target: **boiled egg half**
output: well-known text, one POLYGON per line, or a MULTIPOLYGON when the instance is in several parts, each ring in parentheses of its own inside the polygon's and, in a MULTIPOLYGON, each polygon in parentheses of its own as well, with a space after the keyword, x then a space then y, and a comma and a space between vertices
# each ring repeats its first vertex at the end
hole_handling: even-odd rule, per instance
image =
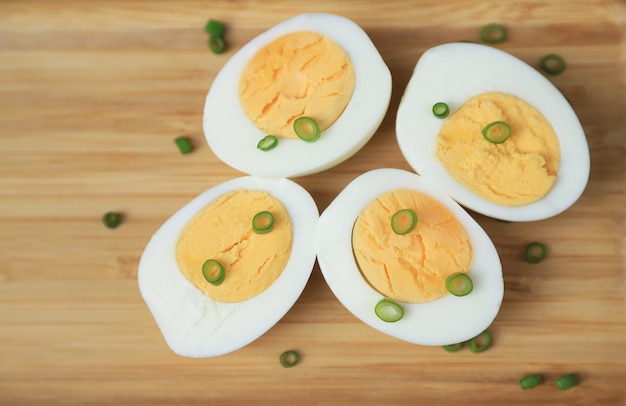
POLYGON ((269 177, 293 177, 315 173, 329 168, 349 158, 371 138, 385 116, 391 96, 391 73, 365 31, 347 18, 331 14, 313 13, 297 16, 278 24, 251 40, 230 58, 215 78, 206 97, 203 121, 204 132, 209 145, 217 157, 232 167, 248 174, 269 177), (320 136, 313 142, 299 138, 294 129, 294 122, 301 117, 313 119, 321 131, 320 136), (277 143, 258 144, 267 136, 276 137, 277 143))
POLYGON ((462 342, 477 336, 491 324, 499 312, 504 290, 501 264, 495 247, 483 229, 455 202, 445 193, 421 176, 404 170, 385 168, 366 172, 352 181, 323 212, 319 219, 316 244, 319 265, 325 279, 332 291, 342 304, 360 320, 383 333, 412 343, 424 345, 446 345, 462 342), (456 272, 470 275, 474 289, 466 296, 455 296, 442 289, 448 276, 456 272), (416 210, 416 223, 399 234, 392 230, 392 218, 398 208, 416 210), (390 321, 378 316, 375 310, 378 303, 385 299, 391 299, 402 307, 404 314, 400 320, 390 321))
POLYGON ((399 105, 396 122, 397 139, 402 153, 413 169, 433 182, 463 206, 487 216, 509 221, 533 221, 555 216, 573 205, 582 194, 588 181, 590 168, 589 150, 583 129, 573 109, 559 90, 534 68, 510 54, 489 46, 469 43, 449 43, 429 49, 419 59, 399 105), (507 124, 506 139, 489 139, 488 128, 491 123, 507 124), (440 118, 433 113, 435 103, 445 103, 449 109, 448 117, 440 118))
POLYGON ((271 179, 246 176, 239 177, 210 188, 183 207, 165 222, 149 241, 139 262, 138 277, 140 291, 169 347, 177 354, 189 357, 212 357, 232 352, 254 341, 281 319, 296 301, 305 287, 315 262, 315 233, 319 214, 316 204, 308 192, 296 183, 287 179, 271 179), (256 213, 272 214, 273 224, 269 229, 265 221, 260 222, 259 230, 255 230, 254 218, 256 213), (222 280, 211 274, 212 269, 204 264, 212 264, 213 259, 223 267, 222 280))

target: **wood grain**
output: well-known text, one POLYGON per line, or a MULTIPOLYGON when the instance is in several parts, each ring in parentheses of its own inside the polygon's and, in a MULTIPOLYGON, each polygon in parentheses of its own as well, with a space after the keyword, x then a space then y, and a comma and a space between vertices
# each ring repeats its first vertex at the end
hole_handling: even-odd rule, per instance
POLYGON ((626 402, 624 271, 626 263, 626 143, 625 2, 617 0, 575 1, 344 1, 293 2, 288 0, 254 1, 6 1, 0 2, 0 368, 0 405, 65 404, 258 404, 349 405, 353 404, 616 405, 626 402), (495 241, 504 266, 505 296, 501 311, 493 325, 494 345, 487 353, 447 353, 438 348, 415 346, 388 337, 360 323, 332 296, 317 267, 297 304, 273 329, 249 346, 226 356, 201 360, 178 357, 168 349, 138 291, 136 278, 138 258, 151 235, 172 213, 205 189, 241 174, 219 161, 205 143, 201 126, 204 97, 215 75, 233 53, 261 31, 293 15, 314 11, 333 12, 353 19, 367 31, 392 71, 394 86, 389 112, 378 132, 356 156, 323 173, 294 179, 310 191, 322 211, 348 182, 366 170, 382 167, 410 169, 398 150, 393 123, 402 92, 421 53, 433 45, 456 40, 476 40, 479 27, 493 20, 507 25, 510 40, 499 46, 535 66, 543 54, 556 51, 566 59, 569 70, 552 80, 570 100, 584 127, 590 146, 592 167, 589 185, 580 200, 567 212, 552 219, 526 224, 506 224, 472 213, 495 241), (549 380, 574 371, 581 379, 580 386, 560 393, 552 381, 529 391, 520 391, 518 378, 537 371, 549 380), (209 17, 227 22, 228 53, 211 55, 202 28, 209 17), (532 267, 520 261, 521 246, 537 238, 549 245, 549 259, 532 267), (301 364, 286 371, 277 364, 278 353, 292 347, 302 352, 301 364), (124 224, 114 231, 102 227, 100 216, 110 209, 124 212, 124 224), (190 134, 197 149, 185 157, 176 151, 172 140, 179 134, 190 134))

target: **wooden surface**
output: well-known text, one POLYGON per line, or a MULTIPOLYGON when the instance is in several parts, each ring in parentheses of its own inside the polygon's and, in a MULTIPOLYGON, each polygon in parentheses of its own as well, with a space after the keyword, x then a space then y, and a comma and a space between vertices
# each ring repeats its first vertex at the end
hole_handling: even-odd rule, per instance
POLYGON ((626 374, 624 334, 625 201, 625 3, 620 1, 444 1, 399 2, 322 0, 314 2, 272 1, 1 1, 0 8, 0 404, 182 404, 187 405, 298 404, 613 405, 624 404, 626 374), (187 359, 174 355, 166 345, 137 288, 137 262, 151 235, 170 215, 206 188, 240 175, 217 159, 204 141, 201 125, 204 96, 219 69, 237 49, 263 30, 294 15, 314 11, 334 12, 353 19, 369 33, 392 72, 394 84, 390 109, 379 131, 358 154, 330 171, 294 179, 310 191, 322 211, 350 180, 366 170, 382 167, 408 168, 395 142, 394 121, 400 97, 420 54, 433 45, 456 40, 476 40, 480 26, 496 21, 507 26, 510 39, 499 47, 534 65, 543 54, 556 51, 569 63, 566 73, 552 79, 570 100, 586 131, 591 151, 591 178, 584 195, 569 211, 553 219, 527 224, 508 224, 473 214, 495 242, 503 263, 506 295, 499 315, 491 327, 495 345, 488 352, 448 354, 440 348, 415 346, 390 338, 360 323, 333 297, 317 266, 299 301, 275 327, 248 347, 214 359, 187 359), (551 380, 570 371, 579 374, 580 386, 561 393, 552 381, 526 392, 519 389, 518 378, 536 371, 551 380), (216 57, 208 49, 202 27, 210 17, 226 22, 229 51, 216 57), (536 238, 548 243, 549 258, 533 267, 519 260, 524 244, 536 238), (291 347, 302 352, 301 363, 293 369, 282 369, 277 354, 291 347), (108 209, 124 212, 124 224, 114 231, 104 228, 99 219, 108 209), (172 142, 179 134, 190 134, 197 149, 183 157, 172 142))

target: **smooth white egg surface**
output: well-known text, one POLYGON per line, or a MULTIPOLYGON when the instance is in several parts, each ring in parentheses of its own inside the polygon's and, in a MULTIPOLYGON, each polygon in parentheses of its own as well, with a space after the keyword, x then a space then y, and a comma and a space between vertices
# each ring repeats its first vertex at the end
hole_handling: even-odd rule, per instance
POLYGON ((145 248, 139 264, 138 279, 140 291, 169 347, 177 354, 190 357, 210 357, 229 353, 250 343, 262 335, 281 319, 297 300, 306 285, 315 262, 315 233, 319 215, 318 208, 309 193, 296 183, 287 179, 271 179, 246 176, 233 179, 210 188, 183 207, 165 222, 153 236, 145 248), (291 221, 293 232, 291 253, 286 266, 280 275, 266 290, 247 300, 235 303, 218 302, 202 292, 183 276, 178 266, 175 252, 177 243, 182 231, 198 212, 217 198, 228 192, 241 189, 264 191, 280 201, 285 208, 291 221))
POLYGON ((449 43, 429 49, 419 59, 399 105, 396 123, 397 138, 401 152, 414 170, 434 183, 463 206, 487 216, 509 221, 534 221, 554 216, 562 212, 575 203, 584 191, 589 177, 590 163, 588 144, 582 127, 574 111, 560 91, 539 72, 526 63, 507 53, 489 46, 469 43, 449 43), (499 92, 513 95, 528 102, 542 113, 554 129, 560 145, 560 164, 554 185, 549 192, 538 201, 523 205, 509 206, 494 203, 479 196, 452 177, 435 155, 437 137, 445 121, 433 115, 432 108, 435 103, 442 102, 449 104, 451 114, 472 97, 488 92, 499 92))
POLYGON ((353 180, 336 198, 320 216, 317 232, 317 252, 319 265, 325 279, 332 291, 342 304, 359 319, 377 330, 389 335, 412 343, 424 345, 446 345, 465 341, 476 336, 487 328, 497 316, 503 297, 504 290, 501 263, 495 247, 483 229, 451 198, 421 176, 404 170, 384 168, 367 172, 353 180), (395 189, 411 189, 428 195, 443 205, 461 224, 469 236, 473 249, 473 260, 469 272, 474 284, 474 290, 467 296, 459 297, 448 294, 439 299, 424 303, 400 303, 404 309, 404 317, 396 322, 386 322, 378 318, 374 311, 375 306, 384 296, 372 287, 363 276, 354 257, 351 237, 354 225, 361 211, 373 200, 379 196, 395 189))
POLYGON ((364 146, 378 128, 386 113, 391 95, 391 74, 376 48, 364 30, 350 20, 340 16, 320 13, 299 15, 283 22, 254 38, 233 55, 220 71, 213 82, 206 98, 203 121, 204 132, 209 145, 217 157, 232 167, 248 174, 269 177, 293 177, 315 173, 329 168, 347 159, 364 146), (240 102, 238 88, 242 73, 248 63, 261 48, 283 35, 300 31, 310 31, 322 34, 337 43, 348 55, 356 73, 353 93, 345 109, 334 123, 323 132, 317 142, 306 142, 302 140, 281 138, 277 147, 268 152, 257 149, 257 143, 267 134, 258 128, 247 116, 240 102))

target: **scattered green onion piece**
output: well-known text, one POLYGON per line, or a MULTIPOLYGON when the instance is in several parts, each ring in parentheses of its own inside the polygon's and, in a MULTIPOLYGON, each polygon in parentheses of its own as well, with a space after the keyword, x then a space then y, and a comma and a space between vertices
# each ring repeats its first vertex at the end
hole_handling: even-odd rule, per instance
POLYGON ((192 148, 191 144, 188 138, 184 136, 180 136, 175 139, 175 142, 179 149, 182 154, 186 154, 190 152, 191 152, 192 148))
POLYGON ((469 348, 472 352, 477 353, 482 352, 486 350, 491 346, 492 342, 492 338, 489 332, 485 330, 477 336, 469 340, 468 345, 469 348))
POLYGON ((299 356, 297 352, 293 350, 289 350, 284 352, 280 355, 279 360, 280 364, 285 368, 289 368, 295 366, 299 361, 299 356))
POLYGON ((511 134, 511 128, 507 123, 499 121, 495 121, 487 125, 482 131, 483 136, 487 141, 498 144, 499 144, 507 140, 511 134))
POLYGON ((485 26, 480 30, 480 37, 483 42, 490 44, 495 44, 503 42, 506 38, 505 30, 503 26, 499 24, 489 24, 485 26))
POLYGON ((204 31, 211 36, 220 37, 223 35, 224 31, 224 25, 220 22, 216 20, 212 19, 210 19, 207 23, 204 28, 204 31))
POLYGON ((573 374, 568 374, 558 378, 556 381, 556 384, 560 390, 565 390, 577 385, 578 383, 576 376, 573 374))
POLYGON ((404 311, 401 305, 394 301, 389 299, 382 299, 375 305, 375 314, 382 320, 386 322, 396 322, 403 318, 404 314, 404 311))
POLYGON ((541 262, 545 258, 547 250, 545 244, 538 242, 530 242, 526 247, 524 254, 524 260, 529 263, 534 264, 541 262))
POLYGON ((268 151, 273 149, 277 146, 279 141, 277 137, 273 135, 267 135, 258 142, 257 147, 260 150, 264 151, 268 151))
POLYGON ((226 45, 223 38, 222 37, 214 36, 210 36, 209 41, 209 46, 212 52, 216 54, 220 54, 224 52, 226 45))
POLYGON ((543 378, 538 374, 534 374, 523 377, 519 380, 521 388, 525 390, 528 389, 532 388, 539 385, 543 383, 543 378))
POLYGON ((202 266, 202 272, 205 279, 210 283, 214 285, 218 285, 222 283, 225 278, 225 271, 223 267, 217 260, 213 259, 206 260, 202 266))
POLYGON ((294 122, 293 127, 296 134, 299 138, 307 142, 313 142, 317 141, 320 137, 321 133, 318 125, 315 120, 309 117, 303 116, 298 118, 294 122))
POLYGON ((470 276, 466 274, 461 272, 457 272, 449 276, 446 280, 446 287, 448 291, 452 294, 456 296, 465 296, 472 292, 473 288, 473 284, 472 280, 470 276))
POLYGON ((455 352, 459 351, 462 347, 463 343, 462 342, 460 343, 445 345, 443 346, 444 350, 448 351, 449 352, 455 352))
POLYGON ((274 218, 271 212, 267 211, 261 211, 254 216, 252 220, 252 224, 253 230, 256 234, 265 234, 270 232, 273 228, 274 222, 274 218))
POLYGON ((120 224, 121 220, 121 216, 119 213, 113 212, 108 212, 103 215, 103 216, 102 220, 105 226, 112 229, 117 227, 120 224))
POLYGON ((432 110, 433 114, 438 118, 444 118, 448 116, 449 114, 449 108, 447 104, 442 102, 438 102, 433 105, 432 110))
POLYGON ((416 226, 418 222, 418 217, 414 210, 410 209, 404 209, 398 211, 392 216, 391 221, 391 225, 392 229, 395 233, 399 235, 403 235, 408 233, 412 231, 416 226))
POLYGON ((564 61, 559 55, 553 54, 548 54, 541 59, 540 65, 543 71, 551 75, 559 75, 564 71, 566 66, 564 61))

